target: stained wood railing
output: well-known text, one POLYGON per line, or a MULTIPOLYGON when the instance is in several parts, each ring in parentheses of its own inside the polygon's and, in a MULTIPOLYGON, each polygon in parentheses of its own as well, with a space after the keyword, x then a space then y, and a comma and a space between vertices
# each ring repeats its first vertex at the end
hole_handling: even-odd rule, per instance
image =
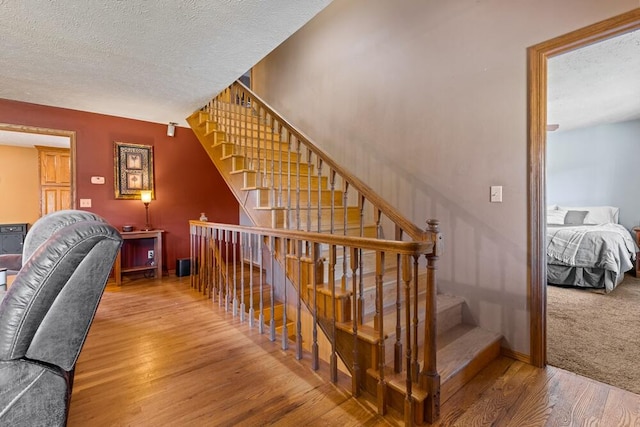
MULTIPOLYGON (((379 372, 378 384, 385 384, 385 354, 389 346, 385 341, 384 314, 395 304, 394 344, 388 358, 393 358, 393 373, 400 373, 404 369, 427 390, 429 406, 420 410, 429 422, 437 418, 439 383, 436 367, 436 305, 435 264, 442 247, 436 221, 430 222, 427 231, 415 225, 362 181, 332 159, 303 133, 259 97, 239 82, 235 82, 187 120, 247 214, 258 228, 238 229, 229 226, 192 223, 195 262, 200 262, 195 286, 214 295, 214 289, 223 305, 241 317, 252 293, 238 292, 236 284, 243 288, 244 273, 228 266, 243 265, 247 253, 271 254, 266 270, 271 272, 269 301, 278 296, 288 308, 292 295, 285 286, 274 281, 274 272, 281 268, 295 290, 298 305, 314 312, 321 308, 322 316, 314 316, 310 352, 318 355, 317 326, 334 341, 328 359, 332 367, 337 365, 337 356, 354 361, 350 369, 359 369, 357 356, 345 355, 337 344, 335 322, 351 321, 354 340, 366 333, 365 316, 372 316, 379 356, 372 367, 379 372), (425 256, 428 287, 419 295, 426 300, 424 310, 418 310, 418 296, 406 297, 405 281, 415 281, 414 291, 418 292, 418 260, 425 256), (403 355, 410 341, 404 334, 411 323, 413 362, 403 362, 403 355), (388 294, 389 273, 385 273, 385 265, 395 268, 395 296, 388 294), (417 347, 424 340, 424 361, 422 368, 418 371, 417 347), (375 307, 365 297, 371 288, 375 290, 375 307), (426 325, 424 336, 418 339, 418 325, 421 321, 426 325), (413 311, 405 310, 407 300, 413 300, 413 311), (215 268, 216 274, 201 269, 205 266, 215 268), (333 319, 327 323, 325 313, 331 313, 333 319), (365 281, 372 276, 370 287, 365 288, 365 281), (201 247, 211 248, 201 253, 201 247), (234 283, 228 290, 226 283, 234 283), (413 313, 409 321, 406 316, 413 313)), ((267 326, 273 340, 280 329, 284 347, 288 330, 298 328, 286 319, 301 319, 285 309, 280 326, 275 327, 276 320, 258 321, 259 328, 267 326)), ((379 402, 379 411, 384 412, 384 402, 379 402)), ((250 301, 249 308, 255 310, 255 301, 250 301)), ((385 393, 374 392, 384 401, 385 393)), ((272 316, 276 307, 268 307, 272 316)), ((411 382, 406 386, 411 395, 411 382)), ((264 306, 258 312, 264 316, 264 306)))
POLYGON ((349 200, 357 209, 355 215, 359 217, 362 230, 367 213, 372 216, 378 228, 376 237, 382 237, 383 217, 393 224, 395 236, 401 239, 405 236, 413 240, 425 240, 430 238, 429 234, 409 220, 365 183, 336 162, 302 132, 284 118, 263 100, 238 81, 234 83, 209 102, 202 110, 218 128, 216 130, 225 133, 230 146, 228 154, 242 155, 245 169, 252 171, 255 178, 251 183, 258 188, 268 189, 270 206, 284 210, 280 224, 283 228, 310 231, 327 231, 347 235, 346 225, 349 221, 349 209, 343 209, 343 218, 339 218, 341 208, 347 208, 349 200), (321 200, 328 200, 330 215, 322 211, 327 207, 321 200))
POLYGON ((385 362, 388 346, 404 348, 404 355, 393 351, 395 374, 404 375, 405 391, 405 421, 411 426, 416 418, 431 422, 438 416, 440 386, 435 357, 435 330, 436 266, 440 236, 437 221, 432 220, 424 233, 428 238, 418 241, 401 241, 292 230, 242 226, 194 221, 190 221, 192 277, 190 285, 209 296, 223 308, 276 341, 279 337, 283 349, 288 349, 290 341, 294 343, 297 359, 303 358, 303 341, 310 343, 311 367, 318 370, 319 362, 318 324, 328 328, 330 379, 335 382, 338 378, 337 354, 341 351, 352 378, 352 393, 357 396, 364 385, 364 375, 368 369, 377 370, 376 393, 379 413, 384 414, 387 406, 387 371, 385 362), (337 317, 341 301, 336 280, 342 281, 355 300, 362 298, 360 285, 366 274, 360 269, 362 257, 365 252, 374 252, 376 261, 375 272, 375 330, 365 330, 355 304, 347 305, 350 316, 337 317), (398 292, 403 291, 402 303, 397 304, 398 333, 391 344, 387 342, 382 314, 385 304, 381 287, 385 280, 385 258, 399 259, 401 269, 396 278, 398 292), (330 295, 320 293, 318 287, 325 280, 320 262, 327 262, 330 295), (361 354, 358 343, 361 338, 373 343, 372 355, 361 354), (426 283, 423 290, 419 279, 420 258, 426 258, 426 283), (417 409, 414 385, 428 395, 417 409), (302 336, 305 319, 311 319, 312 329, 310 336, 302 336), (338 252, 344 256, 347 267, 340 270, 337 260, 338 252), (281 318, 276 318, 276 299, 283 304, 281 318), (425 294, 423 311, 418 305, 421 293, 425 294), (424 336, 418 336, 418 326, 424 322, 424 336), (338 348, 346 342, 349 349, 338 348), (278 264, 283 266, 283 272, 278 272, 278 264), (339 340, 345 334, 352 338, 339 340))

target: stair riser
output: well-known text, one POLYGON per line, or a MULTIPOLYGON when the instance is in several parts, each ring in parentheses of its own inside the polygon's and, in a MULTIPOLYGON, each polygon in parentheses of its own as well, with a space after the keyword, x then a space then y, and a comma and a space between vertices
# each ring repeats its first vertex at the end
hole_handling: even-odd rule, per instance
MULTIPOLYGON (((264 150, 269 150, 277 152, 281 151, 288 152, 288 143, 284 142, 267 140, 255 138, 234 137, 233 139, 226 139, 227 134, 221 133, 224 138, 218 138, 217 143, 222 144, 228 144, 232 146, 240 147, 257 150, 259 146, 261 151, 264 150)), ((297 155, 296 151, 292 151, 291 155, 297 155)))
POLYGON ((214 128, 225 132, 234 133, 247 130, 259 132, 262 134, 275 134, 272 128, 263 124, 260 124, 255 121, 252 122, 248 120, 244 122, 244 118, 236 119, 230 119, 226 118, 217 123, 215 120, 207 121, 206 126, 214 128))
MULTIPOLYGON (((301 209, 299 219, 296 210, 292 209, 288 214, 288 221, 286 221, 290 229, 294 229, 307 230, 307 226, 312 231, 317 231, 319 222, 318 217, 318 212, 312 208, 309 219, 309 211, 305 209, 301 209)), ((343 208, 335 208, 334 213, 333 222, 330 209, 321 209, 320 218, 320 229, 330 229, 332 222, 335 230, 344 228, 344 217, 343 208)), ((284 228, 287 212, 282 209, 272 211, 273 226, 279 228, 284 228)), ((358 208, 347 208, 347 224, 357 225, 360 221, 360 214, 358 208)))
MULTIPOLYGON (((286 188, 284 188, 282 193, 280 196, 278 189, 273 190, 269 189, 250 190, 257 198, 258 207, 278 207, 281 203, 284 205, 289 205, 289 197, 292 209, 297 206, 298 193, 294 191, 288 192, 286 188)), ((323 191, 321 195, 322 205, 326 206, 331 204, 332 195, 330 191, 323 191)), ((308 192, 302 192, 299 194, 300 198, 300 206, 308 207, 309 196, 308 192)), ((333 197, 335 207, 341 207, 343 199, 341 192, 334 192, 333 197)), ((316 191, 311 193, 310 205, 316 207, 318 206, 318 192, 316 191)))
POLYGON ((240 144, 235 144, 228 142, 222 142, 222 151, 221 156, 225 157, 233 155, 245 155, 256 162, 259 158, 263 163, 265 160, 270 161, 279 162, 288 163, 290 157, 292 163, 297 163, 297 153, 290 153, 287 151, 272 150, 271 147, 265 148, 261 147, 259 151, 257 147, 246 147, 240 144))
MULTIPOLYGON (((281 189, 284 193, 290 187, 292 196, 297 192, 298 187, 300 188, 299 193, 308 197, 309 192, 311 193, 311 197, 318 192, 318 180, 317 175, 298 175, 292 172, 290 175, 288 173, 280 174, 276 172, 272 175, 270 171, 261 171, 258 186, 264 189, 276 188, 279 192, 281 189)), ((326 180, 322 178, 321 183, 320 191, 329 191, 326 185, 326 180)))
MULTIPOLYGON (((271 171, 274 170, 274 175, 279 173, 282 174, 287 175, 290 169, 291 173, 292 179, 298 175, 298 164, 277 163, 265 162, 264 161, 260 163, 260 173, 264 175, 262 179, 266 179, 271 175, 271 171)), ((299 165, 300 175, 305 175, 314 174, 314 165, 301 164, 299 165)), ((247 159, 247 168, 249 173, 258 173, 258 162, 254 161, 252 165, 250 159, 247 159)))
MULTIPOLYGON (((289 174, 270 173, 262 175, 261 183, 256 183, 256 171, 246 171, 247 176, 244 181, 248 184, 244 188, 263 187, 269 187, 273 186, 277 188, 281 186, 284 188, 288 185, 289 179, 294 183, 298 178, 295 174, 287 175, 289 174)), ((317 191, 318 185, 318 179, 317 175, 301 175, 299 179, 300 187, 306 189, 309 185, 317 191)), ((327 187, 327 177, 321 177, 321 188, 326 189, 327 187)))
MULTIPOLYGON (((364 275, 376 274, 376 253, 372 251, 364 251, 362 261, 364 275)), ((335 276, 336 280, 342 277, 344 265, 345 265, 344 260, 342 247, 338 247, 335 268, 335 276)), ((389 277, 390 271, 394 269, 393 276, 395 278, 396 258, 387 256, 385 259, 385 277, 389 277)), ((347 251, 347 260, 346 264, 347 274, 350 278, 352 274, 351 265, 351 259, 348 248, 347 251)), ((321 247, 321 256, 328 259, 328 248, 323 245, 321 247)), ((326 261, 323 265, 324 277, 328 278, 329 265, 326 261)), ((368 237, 375 237, 375 230, 372 230, 372 236, 365 236, 368 237)), ((360 273, 360 269, 358 265, 357 270, 358 274, 360 273)))
POLYGON ((256 129, 232 128, 227 129, 223 128, 215 130, 221 130, 231 136, 228 140, 233 141, 235 137, 240 137, 242 138, 247 137, 259 139, 265 141, 270 141, 272 140, 277 142, 282 141, 281 135, 269 131, 265 131, 256 129))
POLYGON ((212 112, 199 112, 198 120, 199 126, 204 126, 208 120, 214 122, 219 121, 223 122, 226 120, 231 120, 244 123, 245 121, 253 123, 260 123, 261 119, 256 115, 254 110, 235 105, 231 105, 232 109, 226 108, 219 108, 212 112))

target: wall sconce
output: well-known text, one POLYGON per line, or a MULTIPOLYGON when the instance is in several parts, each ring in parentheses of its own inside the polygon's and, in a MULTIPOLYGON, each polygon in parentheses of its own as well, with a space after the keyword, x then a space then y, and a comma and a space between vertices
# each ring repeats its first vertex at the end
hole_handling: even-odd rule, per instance
POLYGON ((152 199, 152 191, 148 190, 141 190, 140 192, 140 196, 141 200, 145 206, 146 216, 146 224, 144 230, 145 231, 153 230, 152 229, 149 219, 149 205, 152 199))
POLYGON ((167 130, 167 136, 172 137, 174 137, 175 133, 175 126, 178 124, 174 122, 169 122, 167 130))

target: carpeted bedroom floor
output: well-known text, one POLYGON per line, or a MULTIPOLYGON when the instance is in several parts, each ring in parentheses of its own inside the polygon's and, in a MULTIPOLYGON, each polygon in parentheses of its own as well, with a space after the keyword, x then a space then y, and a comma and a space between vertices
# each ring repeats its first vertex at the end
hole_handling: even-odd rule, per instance
POLYGON ((597 291, 547 286, 547 351, 549 364, 632 392, 640 394, 640 280, 627 274, 623 282, 608 295, 597 291))

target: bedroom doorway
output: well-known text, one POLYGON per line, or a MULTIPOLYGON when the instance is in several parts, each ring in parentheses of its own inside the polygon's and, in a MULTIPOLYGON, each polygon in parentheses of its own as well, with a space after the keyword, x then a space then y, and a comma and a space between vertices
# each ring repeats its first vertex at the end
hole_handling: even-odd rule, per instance
POLYGON ((0 123, 0 146, 3 150, 3 160, 11 162, 11 166, 18 169, 17 176, 10 175, 1 183, 6 193, 15 192, 15 200, 20 200, 20 203, 15 203, 10 211, 2 211, 2 221, 7 222, 23 221, 31 224, 45 213, 64 208, 75 208, 76 190, 76 137, 73 131, 0 123), (25 188, 30 189, 28 194, 24 194, 25 188))
POLYGON ((528 210, 529 272, 531 355, 531 363, 542 368, 547 362, 547 307, 545 234, 546 224, 546 193, 547 107, 547 69, 548 59, 640 28, 640 8, 575 31, 531 47, 528 50, 528 175, 529 197, 528 210))

